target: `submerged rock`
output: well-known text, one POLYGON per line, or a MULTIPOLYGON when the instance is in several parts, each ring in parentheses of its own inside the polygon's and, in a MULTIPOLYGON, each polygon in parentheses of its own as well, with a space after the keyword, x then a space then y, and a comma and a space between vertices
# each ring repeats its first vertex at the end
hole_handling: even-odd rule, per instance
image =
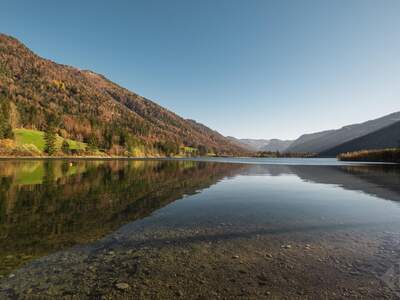
POLYGON ((126 290, 130 288, 130 285, 126 283, 118 283, 114 286, 118 289, 121 290, 126 290))
POLYGON ((289 244, 287 245, 282 245, 281 248, 286 249, 290 249, 293 247, 289 244))

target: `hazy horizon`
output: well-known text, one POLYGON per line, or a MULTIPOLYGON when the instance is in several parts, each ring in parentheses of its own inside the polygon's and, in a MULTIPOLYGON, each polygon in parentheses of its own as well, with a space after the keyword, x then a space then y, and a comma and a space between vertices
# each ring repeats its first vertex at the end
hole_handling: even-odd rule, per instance
POLYGON ((185 118, 194 119, 227 136, 262 139, 294 139, 303 134, 336 128, 377 118, 400 110, 400 61, 396 58, 400 52, 399 29, 400 2, 395 0, 375 1, 304 1, 300 2, 278 1, 179 1, 133 1, 82 3, 73 0, 65 4, 42 0, 41 5, 28 1, 7 1, 0 12, 0 31, 18 38, 40 56, 62 63, 104 74, 109 79, 163 106, 185 118))

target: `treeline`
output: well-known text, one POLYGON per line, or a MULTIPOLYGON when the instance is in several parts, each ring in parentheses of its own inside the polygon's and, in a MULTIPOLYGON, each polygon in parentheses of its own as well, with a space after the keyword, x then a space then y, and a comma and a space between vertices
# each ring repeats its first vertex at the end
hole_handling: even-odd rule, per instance
POLYGON ((293 152, 289 152, 271 151, 260 151, 255 154, 255 157, 264 157, 283 158, 308 158, 317 157, 317 154, 315 153, 311 153, 293 152))
POLYGON ((352 152, 343 153, 338 155, 337 158, 342 161, 354 161, 377 162, 387 162, 400 163, 400 148, 394 148, 390 149, 384 149, 368 150, 364 150, 352 152))
POLYGON ((107 124, 102 124, 89 114, 88 120, 83 120, 78 131, 74 131, 77 127, 78 122, 69 117, 65 118, 61 115, 44 111, 28 103, 21 104, 15 103, 6 97, 11 95, 3 91, 1 92, 0 105, 0 139, 14 139, 13 130, 11 122, 11 107, 13 103, 14 110, 13 114, 17 115, 18 127, 22 127, 39 130, 45 132, 45 147, 44 152, 48 155, 88 155, 103 152, 111 155, 130 156, 174 156, 178 155, 191 156, 203 156, 209 153, 218 153, 217 149, 213 148, 209 149, 207 146, 191 143, 187 146, 177 140, 149 141, 143 138, 143 134, 148 132, 145 126, 138 124, 129 127, 121 121, 116 120, 107 124), (78 151, 70 148, 68 143, 64 141, 59 150, 56 146, 56 141, 58 135, 64 139, 70 138, 87 144, 87 149, 78 151), (90 125, 84 125, 88 121, 90 125))
MULTIPOLYGON (((109 123, 101 123, 96 118, 97 111, 89 111, 85 113, 87 117, 68 116, 69 107, 69 103, 63 103, 63 112, 48 110, 22 99, 16 91, 10 92, 6 89, 0 90, 0 138, 13 138, 12 129, 13 129, 10 121, 11 103, 13 103, 15 108, 14 114, 17 114, 18 127, 25 128, 34 129, 47 132, 51 131, 52 135, 58 135, 64 138, 70 138, 88 144, 91 150, 97 149, 114 154, 118 153, 133 152, 136 147, 142 148, 151 147, 142 137, 149 132, 145 125, 132 122, 129 126, 123 121, 117 119, 109 123)), ((43 101, 58 101, 50 96, 48 99, 44 98, 43 101)))

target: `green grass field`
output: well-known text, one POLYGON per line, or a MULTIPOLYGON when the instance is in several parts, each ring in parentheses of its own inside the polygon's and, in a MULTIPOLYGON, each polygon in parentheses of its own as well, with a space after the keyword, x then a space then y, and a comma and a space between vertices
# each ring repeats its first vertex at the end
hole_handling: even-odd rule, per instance
MULTIPOLYGON (((34 145, 41 151, 43 151, 45 146, 44 136, 44 132, 35 130, 21 128, 19 129, 14 129, 15 140, 18 145, 30 144, 34 145)), ((79 150, 83 150, 86 148, 86 144, 84 143, 68 139, 66 139, 70 146, 70 149, 79 150)), ((57 148, 60 148, 62 143, 64 139, 57 135, 57 143, 56 141, 57 148)))
POLYGON ((198 151, 198 149, 196 148, 185 146, 181 148, 182 151, 186 153, 194 153, 198 151))

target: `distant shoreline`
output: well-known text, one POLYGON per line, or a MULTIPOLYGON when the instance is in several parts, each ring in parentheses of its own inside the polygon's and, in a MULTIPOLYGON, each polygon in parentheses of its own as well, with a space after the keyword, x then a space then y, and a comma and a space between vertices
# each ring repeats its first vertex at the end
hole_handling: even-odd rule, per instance
POLYGON ((187 157, 169 157, 165 156, 155 157, 140 157, 118 156, 0 156, 0 160, 155 160, 164 159, 169 160, 192 159, 215 158, 215 157, 222 158, 250 158, 252 157, 222 156, 209 156, 187 157))
POLYGON ((396 166, 400 163, 377 161, 345 161, 332 157, 292 158, 285 158, 269 157, 270 161, 265 161, 266 157, 232 156, 215 156, 193 157, 139 157, 95 156, 20 156, 22 157, 12 156, 8 157, 0 156, 0 162, 9 161, 65 161, 69 162, 74 161, 192 161, 203 162, 226 163, 251 164, 272 164, 305 165, 313 166, 318 165, 324 165, 341 166, 357 164, 358 165, 389 165, 396 166), (323 160, 329 158, 330 162, 323 161, 319 164, 317 160, 323 160), (303 161, 298 161, 300 159, 303 161))
POLYGON ((372 162, 382 162, 400 164, 400 148, 389 148, 387 149, 382 149, 362 150, 350 152, 343 153, 339 154, 337 158, 342 161, 349 161, 372 162))

